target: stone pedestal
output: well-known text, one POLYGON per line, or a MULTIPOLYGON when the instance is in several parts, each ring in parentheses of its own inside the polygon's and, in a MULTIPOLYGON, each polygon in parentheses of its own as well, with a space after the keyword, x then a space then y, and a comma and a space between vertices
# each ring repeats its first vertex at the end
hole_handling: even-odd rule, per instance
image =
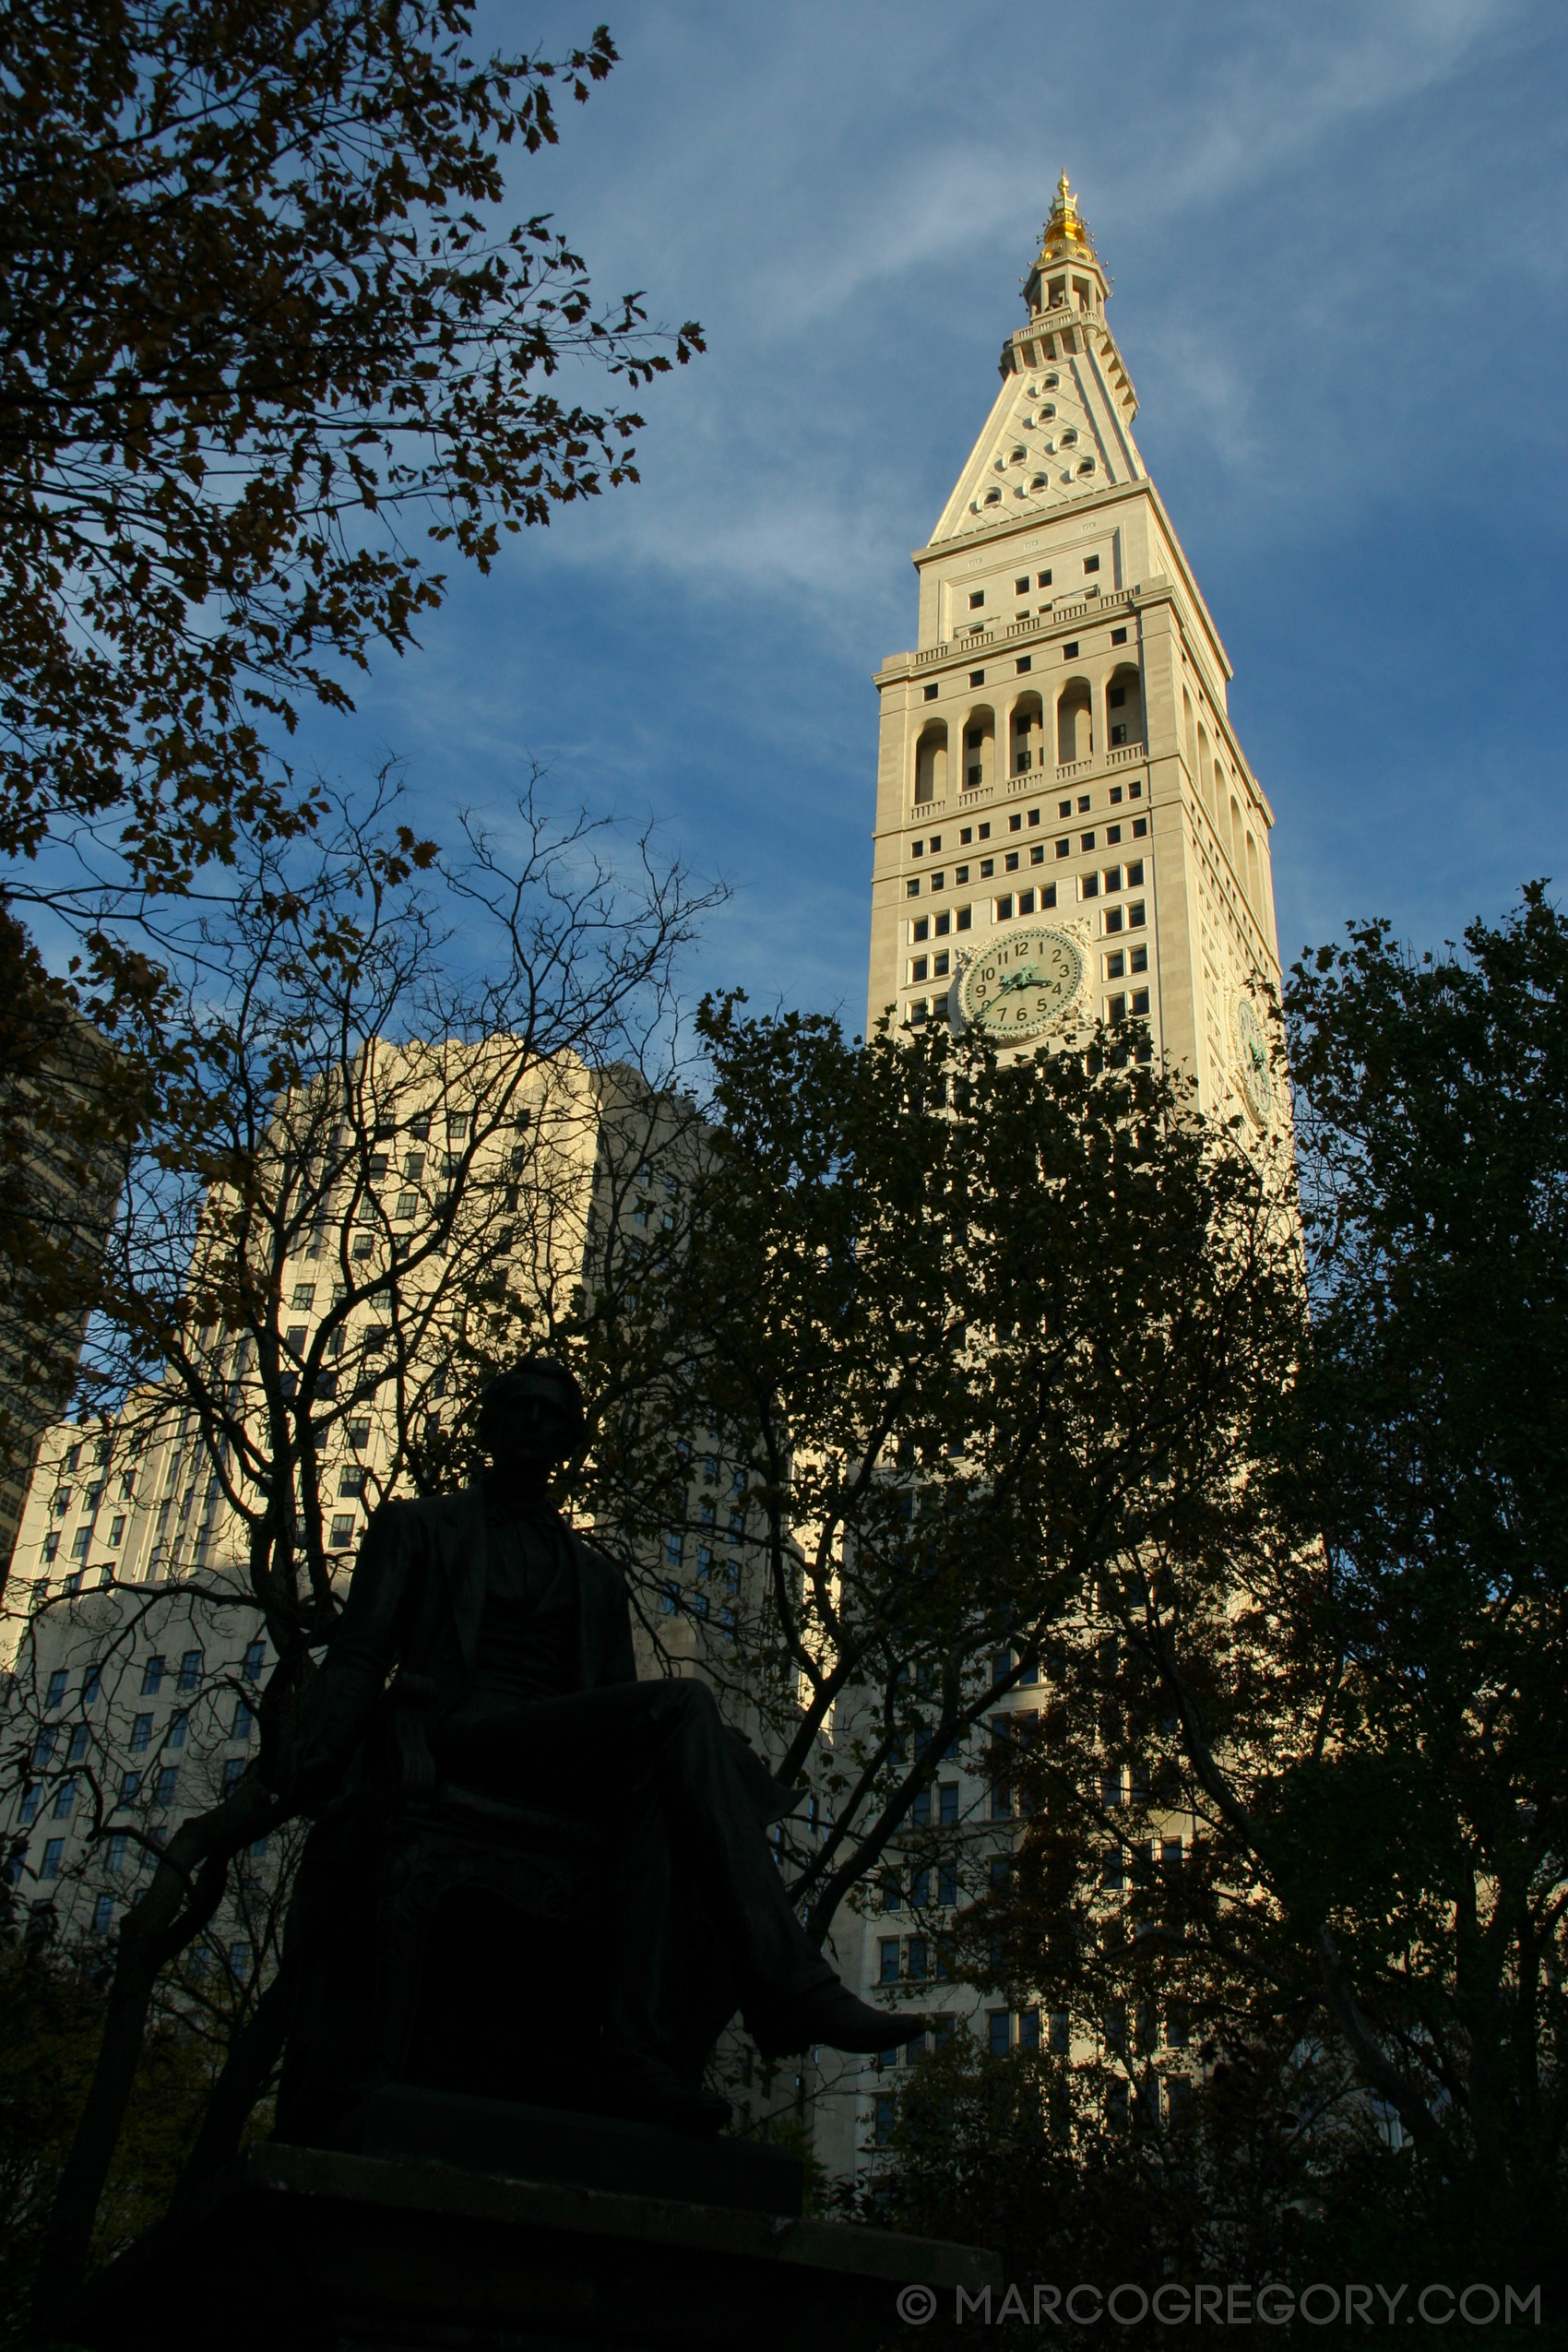
POLYGON ((930 2286, 949 2310, 955 2287, 1000 2283, 997 2258, 975 2250, 768 2210, 790 2198, 789 2165, 761 2150, 681 2141, 635 2126, 581 2128, 582 2119, 559 2118, 558 2145, 539 2119, 515 2126, 536 2171, 611 2173, 616 2187, 472 2169, 472 2157, 410 2153, 443 2138, 495 2162, 498 2120, 454 2140, 451 2119, 419 2115, 417 2096, 364 2120, 361 2143, 385 2154, 265 2144, 251 2150, 178 2219, 163 2224, 99 2275, 70 2327, 72 2338, 108 2352, 871 2352, 904 2334, 895 2299, 905 2285, 930 2286))

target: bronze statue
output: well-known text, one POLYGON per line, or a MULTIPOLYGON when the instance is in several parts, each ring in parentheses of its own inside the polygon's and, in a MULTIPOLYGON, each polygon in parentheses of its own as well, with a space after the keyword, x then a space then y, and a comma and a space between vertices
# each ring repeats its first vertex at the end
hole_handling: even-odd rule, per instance
MULTIPOLYGON (((505 1907, 578 1939, 572 1966, 594 1983, 594 2025, 578 2028, 572 2094, 542 2045, 518 2058, 508 2095, 572 2102, 701 2131, 726 2120, 728 2107, 703 2092, 700 2071, 718 2032, 738 2008, 765 2058, 819 2045, 875 2051, 916 2038, 921 2020, 877 2012, 853 1996, 807 1939, 790 1905, 765 1832, 796 1803, 740 1735, 723 1726, 707 1685, 687 1679, 636 1680, 626 1589, 619 1568, 564 1526, 549 1499, 549 1473, 581 1443, 584 1407, 572 1373, 551 1359, 531 1358, 493 1382, 481 1398, 478 1435, 493 1467, 461 1496, 385 1503, 370 1522, 342 1619, 308 1707, 298 1784, 303 1803, 320 1812, 290 1924, 289 1959, 307 1984, 279 2097, 279 2131, 299 2138, 320 2127, 323 2082, 333 2077, 339 2098, 408 2068, 431 1952, 429 1923, 446 1887, 492 1902, 490 1940, 505 1907), (382 2006, 354 2064, 343 2058, 373 1995, 382 2006), (357 1901, 361 1926, 346 1942, 341 1915, 357 1901)), ((465 2000, 461 1949, 445 1960, 446 2008, 465 2000)), ((521 1943, 541 1951, 549 1937, 530 1923, 521 1943)))

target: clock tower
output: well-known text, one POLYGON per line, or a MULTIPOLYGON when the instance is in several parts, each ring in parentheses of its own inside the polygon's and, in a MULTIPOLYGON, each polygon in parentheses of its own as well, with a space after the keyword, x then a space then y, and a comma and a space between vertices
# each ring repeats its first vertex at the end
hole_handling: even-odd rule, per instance
POLYGON ((1267 1123, 1276 1106, 1266 1048, 1266 999, 1279 974, 1268 841, 1274 814, 1229 724, 1227 654, 1133 436, 1136 396, 1105 315, 1110 285, 1064 172, 1023 293, 1027 316, 1003 345, 998 396, 928 544, 912 556, 920 585, 917 647, 885 660, 876 677, 881 710, 868 1019, 980 1025, 1023 1051, 1081 1034, 1098 1019, 1128 1024, 1131 1050, 1181 1065, 1196 1077, 1203 1110, 1267 1123))

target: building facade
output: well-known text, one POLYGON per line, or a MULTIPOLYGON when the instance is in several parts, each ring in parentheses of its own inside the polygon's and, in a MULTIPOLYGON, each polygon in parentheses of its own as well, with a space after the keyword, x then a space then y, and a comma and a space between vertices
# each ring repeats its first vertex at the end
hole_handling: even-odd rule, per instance
MULTIPOLYGON (((1003 344, 1000 391, 927 545, 912 556, 920 583, 916 647, 886 659, 874 678, 881 704, 867 1021, 911 1030, 943 1018, 1021 1056, 1125 1022, 1131 1049, 1189 1075, 1200 1111, 1260 1137, 1288 1114, 1269 1046, 1269 1003, 1279 980, 1270 845, 1274 814, 1232 729, 1226 701, 1232 668, 1133 433, 1136 395, 1105 315, 1110 285, 1064 173, 1023 293, 1028 316, 1003 344)), ((997 1714, 944 1767, 924 1798, 909 1852, 865 1898, 860 1919, 861 1994, 934 2013, 936 2037, 964 2029, 994 2056, 1031 2046, 1075 2061, 1093 2054, 1069 2016, 1008 2005, 940 1976, 942 1925, 1012 1849, 1016 1831, 1013 1792, 997 1776, 997 1755, 1031 1736, 1039 1719, 1041 1669, 997 1657, 997 1714)), ((892 2121, 897 2087, 920 2045, 838 2074, 830 2135, 842 2166, 847 2108, 855 2110, 849 2165, 858 2170, 892 2121)), ((1156 2030, 1158 2084, 1181 2085, 1188 2061, 1180 2012, 1156 2030)), ((1153 1860, 1180 1870, 1194 1823, 1170 1815, 1153 1860)))
POLYGON ((868 1021, 980 1023, 1003 1043, 1031 1049, 1100 1021, 1140 1020, 1146 1050, 1193 1074, 1203 1111, 1267 1123, 1275 1112, 1266 1041, 1266 1001, 1279 976, 1269 847, 1274 814, 1229 720, 1229 657, 1133 436, 1136 397, 1106 316, 1109 284, 1064 173, 1024 292, 1028 316, 1003 345, 1000 391, 928 544, 912 556, 920 584, 916 647, 882 663, 868 1021))

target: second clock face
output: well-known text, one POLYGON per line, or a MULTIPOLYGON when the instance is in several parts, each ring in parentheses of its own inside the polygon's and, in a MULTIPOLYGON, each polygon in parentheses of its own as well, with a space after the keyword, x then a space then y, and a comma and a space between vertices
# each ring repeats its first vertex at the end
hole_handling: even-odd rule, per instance
POLYGON ((959 1004, 965 1019, 999 1039, 1029 1039, 1059 1023, 1078 994, 1084 973, 1084 957, 1075 942, 1065 933, 1051 928, 1026 928, 1010 932, 971 959, 959 982, 959 1004))

